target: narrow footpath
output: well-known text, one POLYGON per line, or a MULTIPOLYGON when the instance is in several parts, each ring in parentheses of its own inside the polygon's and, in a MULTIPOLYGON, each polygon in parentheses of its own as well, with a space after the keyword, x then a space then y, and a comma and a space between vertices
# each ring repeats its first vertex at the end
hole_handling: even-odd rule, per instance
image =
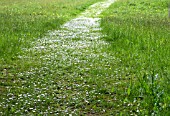
POLYGON ((4 107, 4 109, 8 108, 7 104, 14 110, 13 114, 23 115, 26 114, 30 115, 32 114, 49 115, 47 114, 56 115, 67 115, 71 114, 76 115, 84 114, 82 115, 104 114, 109 109, 115 108, 109 103, 113 102, 117 102, 115 97, 107 95, 101 95, 107 93, 104 88, 106 87, 111 89, 114 83, 108 84, 107 79, 113 78, 112 73, 108 73, 112 66, 116 61, 115 57, 111 53, 107 52, 109 44, 102 39, 103 35, 101 34, 100 21, 99 15, 116 0, 105 0, 105 1, 97 3, 91 6, 84 12, 80 14, 77 18, 73 19, 61 26, 60 30, 51 31, 43 38, 38 39, 36 42, 32 43, 33 48, 27 49, 22 49, 25 51, 25 55, 18 57, 24 60, 37 62, 42 65, 39 67, 32 67, 29 71, 17 73, 17 78, 21 78, 20 82, 23 85, 18 89, 14 87, 16 92, 21 94, 17 95, 12 90, 7 96, 7 100, 0 105, 4 107))

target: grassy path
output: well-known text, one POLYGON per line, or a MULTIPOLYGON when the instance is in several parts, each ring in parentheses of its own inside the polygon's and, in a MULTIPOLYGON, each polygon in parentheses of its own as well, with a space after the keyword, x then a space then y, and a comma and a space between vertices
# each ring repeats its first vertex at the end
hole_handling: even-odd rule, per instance
MULTIPOLYGON (((39 37, 43 37, 45 33, 49 30, 56 30, 63 24, 71 19, 75 17, 86 9, 91 5, 102 0, 78 0, 80 1, 74 0, 26 0, 28 1, 22 0, 1 0, 0 3, 0 56, 0 64, 5 64, 5 63, 9 64, 9 61, 18 54, 23 47, 29 47, 29 43, 39 37), (2 57, 4 59, 4 63, 2 59, 2 57)), ((1 68, 3 66, 0 66, 0 70, 1 68)))
MULTIPOLYGON (((32 43, 33 48, 27 49, 23 49, 23 55, 17 57, 21 60, 19 60, 18 64, 22 64, 23 61, 28 67, 28 71, 21 72, 15 75, 17 78, 11 81, 10 86, 7 86, 8 94, 3 95, 3 102, 0 103, 0 115, 12 114, 15 115, 22 115, 26 114, 31 115, 35 115, 39 114, 42 115, 46 114, 61 115, 66 115, 70 114, 79 115, 89 115, 106 114, 112 113, 116 114, 118 110, 113 107, 115 106, 120 107, 116 104, 120 102, 117 97, 122 95, 115 95, 115 88, 117 92, 122 87, 121 83, 118 83, 119 75, 117 78, 113 78, 117 73, 120 69, 112 69, 112 65, 118 65, 119 60, 114 58, 114 56, 106 50, 109 45, 105 41, 101 40, 102 35, 100 32, 100 18, 98 18, 101 12, 110 6, 115 0, 106 0, 106 1, 97 3, 93 5, 78 17, 66 23, 62 26, 60 30, 51 31, 44 37, 39 39, 34 43, 32 43)), ((122 79, 122 84, 124 81, 122 79)))

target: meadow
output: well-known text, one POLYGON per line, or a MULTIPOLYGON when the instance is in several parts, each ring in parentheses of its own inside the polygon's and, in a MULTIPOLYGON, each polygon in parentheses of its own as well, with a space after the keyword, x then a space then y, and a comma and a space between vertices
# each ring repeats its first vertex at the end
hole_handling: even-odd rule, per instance
POLYGON ((120 0, 111 6, 108 10, 104 12, 104 16, 101 24, 103 29, 103 34, 106 34, 105 40, 109 42, 111 46, 109 50, 113 52, 117 58, 119 58, 121 62, 119 66, 120 69, 126 69, 124 73, 121 78, 129 77, 129 86, 127 89, 127 93, 128 93, 126 101, 130 104, 133 103, 132 108, 136 109, 134 104, 138 104, 136 107, 140 113, 140 115, 168 115, 170 110, 169 101, 170 92, 169 94, 170 85, 169 87, 170 79, 170 20, 168 17, 168 0, 136 0, 138 1, 130 0, 120 0))
MULTIPOLYGON (((92 4, 101 0, 27 0, 0 0, 0 7, 0 82, 0 115, 71 115, 121 115, 169 115, 170 113, 170 85, 170 39, 170 20, 168 17, 168 0, 118 0, 100 15, 102 31, 104 37, 100 38, 109 44, 109 47, 101 46, 101 48, 93 48, 89 47, 84 49, 78 49, 76 52, 70 49, 62 56, 63 50, 62 46, 57 47, 62 51, 53 50, 47 52, 35 49, 35 53, 30 53, 29 48, 33 47, 31 43, 33 43, 47 35, 48 31, 60 29, 60 26, 69 20, 75 17, 82 12, 92 4), (24 51, 26 49, 29 51, 24 51), (80 61, 75 60, 80 59, 80 61)), ((82 38, 74 38, 73 42, 79 42, 82 38)))

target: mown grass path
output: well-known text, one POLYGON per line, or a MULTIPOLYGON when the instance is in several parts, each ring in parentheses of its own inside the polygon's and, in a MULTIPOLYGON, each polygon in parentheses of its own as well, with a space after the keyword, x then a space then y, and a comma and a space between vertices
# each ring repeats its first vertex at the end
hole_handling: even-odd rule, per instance
POLYGON ((88 9, 76 18, 64 24, 60 29, 61 30, 51 31, 43 38, 38 39, 36 42, 32 43, 33 48, 27 49, 23 49, 25 55, 17 56, 24 62, 33 62, 36 64, 32 66, 31 65, 28 71, 17 73, 17 79, 13 81, 14 85, 7 88, 8 94, 4 95, 4 102, 0 103, 1 110, 0 115, 12 114, 19 115, 23 114, 34 115, 38 114, 42 115, 46 114, 61 115, 73 114, 78 115, 82 114, 86 115, 95 114, 99 114, 101 115, 106 113, 112 109, 114 109, 114 105, 118 100, 114 95, 113 84, 119 84, 115 81, 110 82, 114 79, 113 74, 112 65, 115 65, 117 61, 111 53, 106 50, 109 45, 105 41, 101 40, 102 35, 100 32, 100 18, 98 18, 101 12, 110 6, 115 0, 106 0, 106 1, 97 3, 93 5, 88 9))

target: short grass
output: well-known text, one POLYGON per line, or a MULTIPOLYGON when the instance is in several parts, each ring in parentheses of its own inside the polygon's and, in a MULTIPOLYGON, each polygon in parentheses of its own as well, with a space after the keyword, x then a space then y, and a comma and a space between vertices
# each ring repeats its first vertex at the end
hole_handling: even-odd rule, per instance
POLYGON ((9 60, 19 52, 21 47, 29 47, 29 43, 34 39, 41 37, 49 30, 57 29, 62 24, 70 19, 74 17, 78 14, 83 11, 90 5, 99 0, 78 0, 80 1, 74 0, 22 0, 1 0, 0 3, 0 54, 0 58, 2 58, 5 60, 9 60))
MULTIPOLYGON (((113 52, 118 59, 120 59, 121 63, 119 66, 120 69, 126 69, 126 71, 121 73, 126 73, 126 75, 122 75, 121 79, 129 76, 131 81, 125 84, 129 86, 127 90, 128 95, 125 100, 125 101, 129 103, 131 112, 135 112, 141 115, 168 115, 170 110, 170 92, 169 94, 170 85, 169 87, 170 79, 170 20, 168 17, 168 0, 120 0, 111 6, 108 10, 103 13, 105 17, 103 17, 101 25, 103 29, 103 33, 106 35, 105 40, 110 42, 111 46, 109 50, 113 52)), ((122 100, 125 98, 121 98, 122 100)))

